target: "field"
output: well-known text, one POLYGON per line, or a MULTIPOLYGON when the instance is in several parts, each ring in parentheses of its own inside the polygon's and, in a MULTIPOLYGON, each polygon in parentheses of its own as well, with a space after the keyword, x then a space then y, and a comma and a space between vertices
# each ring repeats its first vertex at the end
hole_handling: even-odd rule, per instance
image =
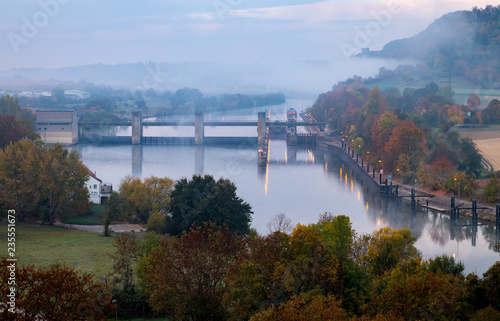
POLYGON ((468 128, 461 128, 457 130, 457 131, 461 137, 468 137, 472 139, 476 144, 485 160, 496 170, 500 170, 500 126, 490 126, 487 128, 472 129, 468 128))
MULTIPOLYGON (((82 271, 88 273, 94 273, 97 277, 103 278, 110 272, 112 264, 107 254, 115 251, 112 245, 114 238, 108 237, 103 237, 102 234, 34 224, 29 224, 16 222, 16 254, 19 264, 33 264, 40 267, 44 266, 48 266, 55 263, 64 263, 69 266, 73 266, 82 271)), ((0 222, 0 256, 7 256, 7 224, 5 219, 0 222)))
MULTIPOLYGON (((482 106, 486 107, 492 99, 500 99, 500 90, 496 89, 484 89, 461 77, 452 77, 452 88, 455 94, 452 97, 457 104, 467 105, 467 99, 470 94, 476 94, 481 100, 482 106)), ((440 87, 447 86, 447 77, 444 72, 442 77, 437 77, 426 79, 421 79, 417 77, 408 82, 404 81, 399 77, 394 77, 382 80, 377 82, 379 89, 383 90, 391 87, 395 87, 399 89, 401 94, 406 87, 417 89, 424 87, 427 83, 434 82, 440 87)), ((370 88, 376 84, 374 84, 367 86, 370 88)))

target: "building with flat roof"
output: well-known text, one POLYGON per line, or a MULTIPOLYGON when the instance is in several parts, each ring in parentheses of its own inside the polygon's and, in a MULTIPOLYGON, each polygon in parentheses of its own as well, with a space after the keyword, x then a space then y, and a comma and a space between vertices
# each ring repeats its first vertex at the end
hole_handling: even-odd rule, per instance
POLYGON ((78 131, 77 114, 76 110, 40 110, 36 110, 36 131, 40 136, 43 142, 50 144, 60 143, 66 145, 72 145, 78 143, 78 131))

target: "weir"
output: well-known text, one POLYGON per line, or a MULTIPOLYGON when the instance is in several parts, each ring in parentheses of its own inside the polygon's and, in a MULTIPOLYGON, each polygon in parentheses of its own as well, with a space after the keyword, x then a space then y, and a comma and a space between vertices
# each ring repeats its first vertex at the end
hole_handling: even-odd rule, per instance
MULTIPOLYGON (((79 129, 78 131, 80 142, 101 143, 131 144, 135 145, 142 144, 193 144, 197 145, 210 144, 240 143, 242 141, 253 141, 256 137, 205 137, 204 126, 211 126, 215 127, 222 126, 257 126, 257 131, 256 144, 261 145, 265 145, 266 138, 268 134, 268 128, 284 128, 290 125, 288 122, 280 121, 271 122, 266 116, 266 112, 259 112, 257 122, 253 121, 205 121, 203 112, 196 112, 194 121, 143 121, 142 112, 133 112, 131 121, 111 122, 78 122, 79 129), (190 137, 143 137, 143 129, 146 126, 194 126, 195 133, 194 138, 190 137), (121 136, 83 135, 83 127, 109 127, 107 126, 132 127, 132 136, 127 137, 121 136)), ((308 134, 306 135, 297 135, 298 145, 314 143, 316 134, 308 134)), ((325 126, 327 122, 311 122, 304 121, 300 122, 294 122, 293 126, 325 126)))

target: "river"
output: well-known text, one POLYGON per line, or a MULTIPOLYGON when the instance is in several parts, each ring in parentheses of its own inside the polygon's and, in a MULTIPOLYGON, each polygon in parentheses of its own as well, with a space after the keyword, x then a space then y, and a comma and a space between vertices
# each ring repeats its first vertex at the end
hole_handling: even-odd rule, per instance
MULTIPOLYGON (((96 145, 80 144, 74 147, 78 152, 83 162, 105 182, 111 182, 116 191, 122 178, 131 175, 143 178, 153 176, 176 178, 190 177, 194 174, 209 174, 217 178, 226 177, 236 184, 238 195, 252 206, 253 212, 252 226, 261 234, 268 234, 267 223, 277 214, 284 213, 291 219, 293 224, 308 224, 317 222, 319 215, 324 212, 349 216, 356 233, 369 233, 386 226, 399 229, 407 227, 417 239, 416 246, 422 253, 424 260, 440 254, 454 255, 455 259, 464 263, 466 273, 474 272, 481 276, 499 257, 495 247, 497 236, 494 224, 480 224, 474 227, 469 219, 451 220, 447 215, 418 208, 413 212, 407 203, 397 204, 382 197, 363 182, 338 155, 313 148, 287 147, 284 140, 271 140, 269 166, 258 167, 256 147, 247 144, 222 146, 96 145)), ((313 102, 294 100, 283 105, 236 112, 207 114, 204 119, 215 120, 256 120, 258 111, 271 111, 271 120, 284 120, 287 107, 294 107, 298 111, 309 106, 313 102)), ((163 127, 144 128, 144 136, 193 136, 194 131, 192 127, 167 128, 163 127)), ((256 128, 251 127, 235 128, 205 128, 205 136, 256 136, 256 128)), ((126 135, 129 129, 119 129, 117 134, 126 135)))

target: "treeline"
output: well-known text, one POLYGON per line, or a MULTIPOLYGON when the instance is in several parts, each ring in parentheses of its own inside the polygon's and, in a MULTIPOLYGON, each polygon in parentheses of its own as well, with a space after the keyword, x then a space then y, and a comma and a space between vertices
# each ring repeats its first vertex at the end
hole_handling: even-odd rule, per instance
POLYGON ((498 103, 494 99, 487 109, 479 112, 480 99, 475 95, 471 95, 466 106, 454 104, 439 86, 432 82, 419 89, 405 88, 402 93, 396 88, 391 87, 382 91, 376 85, 371 89, 367 88, 360 77, 356 77, 337 84, 332 91, 320 95, 311 109, 314 118, 328 121, 334 131, 362 157, 371 164, 407 184, 419 183, 434 189, 441 189, 462 195, 485 199, 489 198, 480 190, 475 180, 483 175, 481 155, 471 139, 463 139, 452 129, 454 125, 468 123, 483 123, 485 115, 489 122, 494 120, 498 103))
MULTIPOLYGON (((500 262, 495 263, 480 277, 474 273, 463 275, 464 265, 444 254, 428 260, 423 260, 408 229, 399 230, 383 228, 371 234, 356 234, 348 217, 323 214, 316 224, 304 225, 299 224, 290 232, 285 228, 289 222, 282 216, 275 219, 274 224, 277 228, 268 235, 230 233, 229 227, 206 223, 177 236, 148 233, 141 239, 132 234, 121 234, 114 239, 115 252, 109 255, 113 265, 107 285, 89 276, 59 265, 42 269, 21 267, 16 281, 24 288, 17 295, 18 312, 27 315, 26 321, 40 316, 49 319, 52 312, 60 320, 101 319, 113 317, 119 303, 118 318, 128 318, 154 316, 177 320, 435 320, 497 320, 500 316, 500 262), (31 300, 35 295, 37 299, 35 303, 31 300)), ((9 277, 5 259, 2 263, 2 279, 5 283, 9 277)), ((9 287, 1 287, 0 296, 5 298, 9 287)), ((4 309, 2 315, 9 316, 4 309)))

